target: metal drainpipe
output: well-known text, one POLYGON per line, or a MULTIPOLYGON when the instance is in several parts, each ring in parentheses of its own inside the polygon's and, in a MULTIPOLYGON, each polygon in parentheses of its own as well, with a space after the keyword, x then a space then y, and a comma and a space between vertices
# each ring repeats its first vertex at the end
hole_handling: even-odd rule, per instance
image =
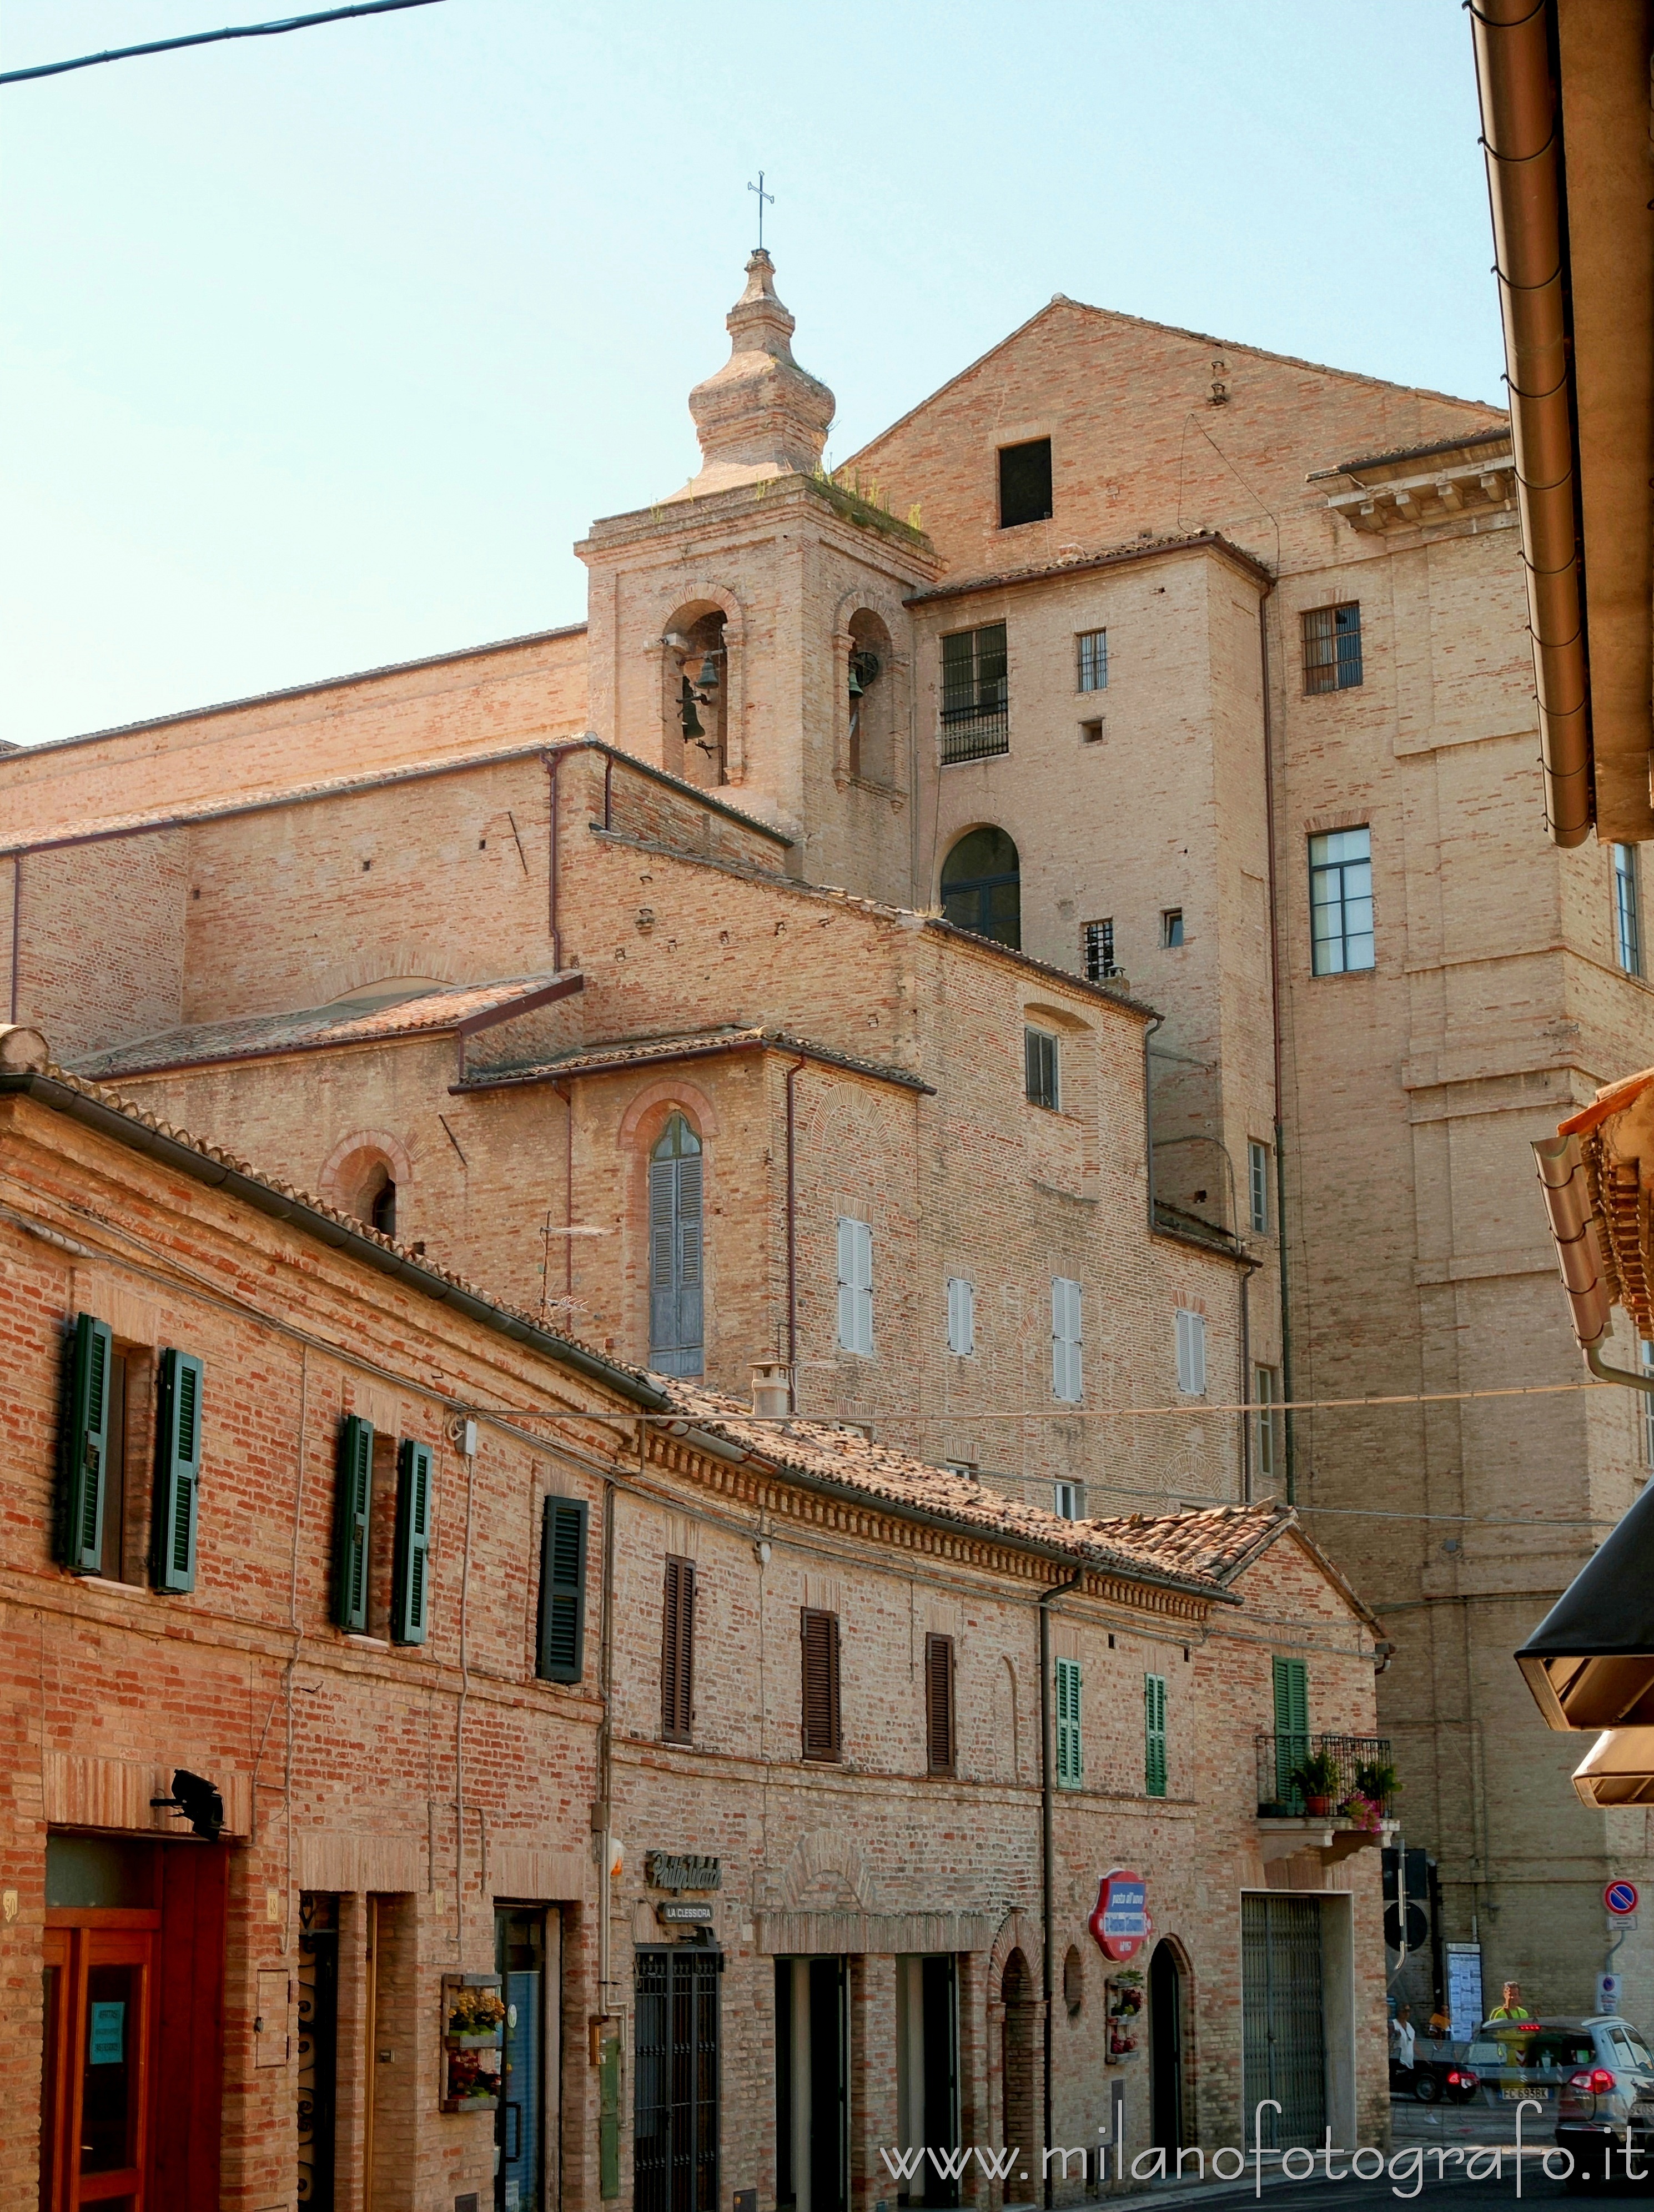
MULTIPOLYGON (((1049 1586, 1038 1599, 1041 1745, 1042 1937, 1042 1976, 1043 2009, 1043 2146, 1050 2144, 1053 2122, 1052 2039, 1055 1856, 1049 1606, 1055 1599, 1073 1590, 1083 1581, 1085 1568, 1076 1568, 1067 1581, 1049 1586)), ((1054 2186, 1048 2163, 1043 2182, 1043 2203, 1049 2208, 1054 2202, 1054 2186)))
POLYGON ((1158 1014, 1145 1028, 1143 1049, 1144 1099, 1148 1229, 1152 1237, 1156 1230, 1156 1209, 1152 1089, 1151 1040, 1164 1024, 1166 1018, 1158 1014))
POLYGON ((801 1056, 786 1073, 786 1138, 787 1350, 791 1403, 794 1413, 799 1412, 797 1322, 796 1205, 796 1126, 795 1079, 807 1063, 801 1056))
MULTIPOLYGON (((1293 1396, 1289 1302, 1284 1159, 1282 1043, 1279 908, 1276 864, 1276 822, 1273 754, 1273 717, 1266 592, 1259 600, 1259 633, 1267 838, 1273 1041, 1274 1168, 1276 1198, 1281 1396, 1290 1405, 1293 1396)), ((1286 1503, 1296 1501, 1296 1440, 1293 1413, 1282 1413, 1286 1503)))
POLYGON ((18 1022, 21 872, 23 853, 21 849, 14 854, 14 884, 12 910, 10 975, 10 1005, 9 1021, 14 1027, 18 1022))
POLYGON ((566 1250, 565 1296, 569 1309, 565 1318, 565 1328, 573 1328, 572 1301, 573 1203, 573 1084, 553 1082, 550 1087, 564 1102, 566 1130, 565 1160, 565 1245, 566 1250))

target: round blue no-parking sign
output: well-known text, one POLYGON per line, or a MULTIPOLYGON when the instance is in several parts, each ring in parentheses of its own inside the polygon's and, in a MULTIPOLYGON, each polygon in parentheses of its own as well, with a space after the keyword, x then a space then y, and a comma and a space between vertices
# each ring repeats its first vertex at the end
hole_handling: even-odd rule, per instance
POLYGON ((1636 1911, 1639 1901, 1639 1893, 1636 1885, 1622 1880, 1612 1882, 1604 1888, 1603 1899, 1607 1911, 1616 1917, 1628 1916, 1636 1911))

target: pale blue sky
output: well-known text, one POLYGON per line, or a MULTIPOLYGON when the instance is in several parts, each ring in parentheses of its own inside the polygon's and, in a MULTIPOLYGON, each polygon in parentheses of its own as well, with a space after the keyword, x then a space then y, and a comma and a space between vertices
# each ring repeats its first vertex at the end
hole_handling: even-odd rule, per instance
MULTIPOLYGON (((722 324, 754 236, 750 179, 763 165, 778 197, 769 233, 800 359, 838 394, 830 458, 845 456, 1055 293, 1327 362, 1497 402, 1501 362, 1467 19, 1455 0, 1035 0, 798 8, 783 0, 446 0, 399 15, 129 62, 0 89, 3 735, 29 743, 583 618, 585 574, 569 550, 593 516, 635 507, 682 483, 696 462, 684 395, 727 355, 722 324)), ((9 0, 0 32, 3 67, 297 11, 287 0, 9 0)))

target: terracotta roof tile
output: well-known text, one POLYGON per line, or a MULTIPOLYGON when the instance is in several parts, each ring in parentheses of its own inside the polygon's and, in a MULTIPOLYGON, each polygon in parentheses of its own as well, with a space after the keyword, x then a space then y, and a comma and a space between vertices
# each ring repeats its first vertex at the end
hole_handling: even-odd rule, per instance
POLYGON ((369 1004, 360 999, 314 1008, 252 1016, 186 1026, 79 1057, 71 1064, 75 1073, 92 1081, 213 1062, 377 1042, 423 1032, 441 1034, 481 1016, 508 1010, 514 1000, 530 998, 560 979, 552 975, 536 975, 428 989, 416 987, 405 996, 369 1004))
POLYGON ((598 1042, 550 1059, 515 1067, 481 1070, 450 1088, 457 1092, 473 1092, 560 1079, 567 1076, 755 1049, 788 1051, 931 1096, 934 1088, 909 1071, 868 1060, 761 1025, 723 1025, 710 1029, 668 1036, 598 1042))

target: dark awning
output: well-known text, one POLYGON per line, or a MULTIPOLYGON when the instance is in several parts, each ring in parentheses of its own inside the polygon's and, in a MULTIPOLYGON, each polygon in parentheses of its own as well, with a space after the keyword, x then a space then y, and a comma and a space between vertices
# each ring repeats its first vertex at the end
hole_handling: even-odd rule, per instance
POLYGON ((1550 1727, 1560 1729, 1596 1730, 1654 1723, 1654 1483, 1650 1484, 1516 1656, 1525 1678, 1550 1727))

